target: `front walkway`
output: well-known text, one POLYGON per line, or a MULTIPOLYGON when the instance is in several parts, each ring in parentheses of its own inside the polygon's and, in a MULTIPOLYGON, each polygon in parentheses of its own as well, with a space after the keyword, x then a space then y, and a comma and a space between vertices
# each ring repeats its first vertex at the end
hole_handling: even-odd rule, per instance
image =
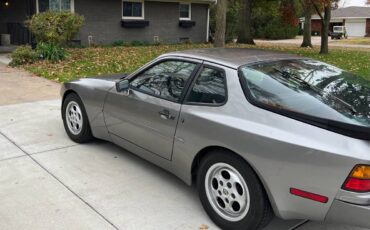
POLYGON ((55 82, 49 81, 43 78, 37 77, 25 71, 8 67, 4 64, 0 62, 0 105, 14 104, 17 103, 37 101, 42 100, 55 99, 59 98, 60 84, 55 82))

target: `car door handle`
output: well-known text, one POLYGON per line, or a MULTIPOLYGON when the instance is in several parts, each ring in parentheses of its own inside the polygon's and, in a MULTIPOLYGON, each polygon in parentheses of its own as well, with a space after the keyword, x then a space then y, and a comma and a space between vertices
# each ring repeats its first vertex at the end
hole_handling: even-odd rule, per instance
POLYGON ((161 111, 160 110, 159 114, 162 119, 166 119, 167 121, 167 119, 174 120, 175 118, 175 116, 170 114, 170 111, 166 109, 161 111))

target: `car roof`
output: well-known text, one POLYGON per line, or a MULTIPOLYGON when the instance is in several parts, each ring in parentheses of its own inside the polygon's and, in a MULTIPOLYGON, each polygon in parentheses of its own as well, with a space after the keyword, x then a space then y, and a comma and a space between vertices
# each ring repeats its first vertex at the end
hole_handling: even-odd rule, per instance
POLYGON ((288 59, 302 59, 299 56, 285 53, 283 52, 271 51, 258 49, 242 48, 209 48, 207 49, 194 49, 182 51, 173 52, 162 55, 161 57, 166 57, 173 56, 191 58, 195 59, 199 59, 210 62, 219 64, 230 67, 236 69, 241 66, 258 62, 265 61, 274 61, 288 59))

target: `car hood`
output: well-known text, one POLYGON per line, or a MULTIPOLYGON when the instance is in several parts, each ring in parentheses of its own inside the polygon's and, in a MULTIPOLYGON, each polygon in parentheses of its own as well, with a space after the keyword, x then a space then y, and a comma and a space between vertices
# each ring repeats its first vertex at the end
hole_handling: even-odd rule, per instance
POLYGON ((120 79, 122 79, 128 76, 130 74, 124 74, 120 73, 122 74, 118 74, 102 75, 89 77, 87 78, 92 79, 105 80, 110 81, 116 81, 120 79))

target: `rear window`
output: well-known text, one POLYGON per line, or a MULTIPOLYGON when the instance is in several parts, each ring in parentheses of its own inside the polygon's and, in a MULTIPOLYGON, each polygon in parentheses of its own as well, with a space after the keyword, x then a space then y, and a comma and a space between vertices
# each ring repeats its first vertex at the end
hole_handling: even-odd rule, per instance
POLYGON ((240 69, 240 75, 245 83, 246 87, 244 87, 250 100, 261 106, 266 107, 272 110, 286 111, 292 115, 297 114, 302 114, 308 117, 316 118, 338 122, 338 123, 370 128, 370 82, 358 76, 352 74, 330 65, 314 60, 298 60, 287 60, 256 64, 242 67, 240 69))

